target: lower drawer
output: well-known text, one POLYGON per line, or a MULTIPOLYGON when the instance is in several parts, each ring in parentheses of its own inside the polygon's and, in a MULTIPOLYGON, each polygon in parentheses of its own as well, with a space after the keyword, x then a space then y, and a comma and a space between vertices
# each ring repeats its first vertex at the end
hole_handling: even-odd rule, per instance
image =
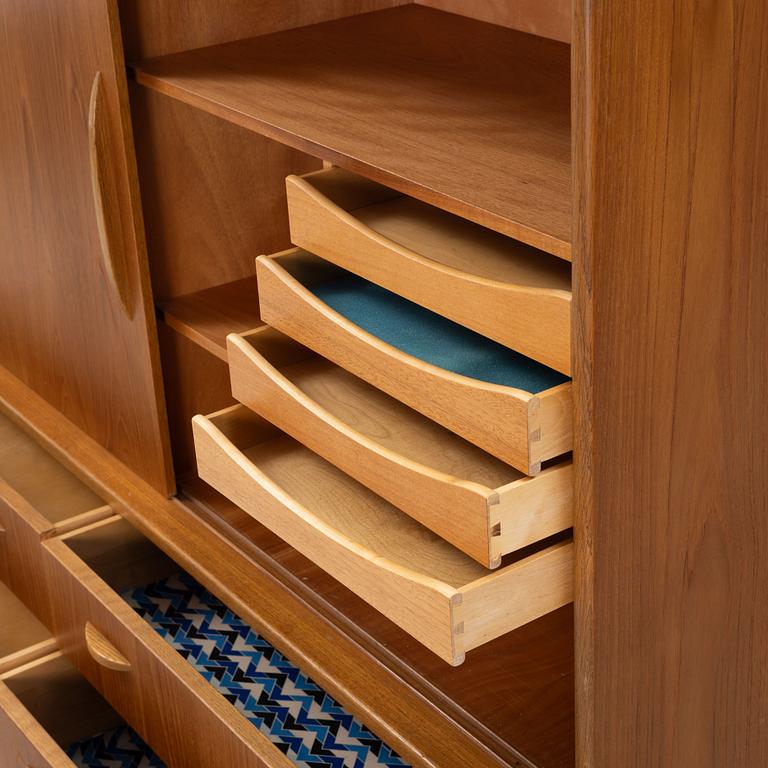
POLYGON ((54 653, 0 675, 0 768, 73 768, 77 764, 66 755, 78 744, 99 734, 111 733, 126 726, 119 715, 104 701, 87 681, 58 653, 54 653))
POLYGON ((377 495, 243 406, 236 406, 209 417, 196 416, 193 423, 199 473, 202 478, 449 663, 461 664, 466 652, 572 601, 573 578, 572 543, 565 537, 538 548, 523 549, 505 558, 500 569, 491 572, 377 495))
POLYGON ((54 630, 63 652, 129 723, 135 727, 169 765, 181 768, 207 768, 218 765, 286 767, 293 764, 177 653, 120 598, 121 592, 143 586, 180 570, 177 565, 121 517, 115 517, 61 537, 46 541, 42 549, 49 588, 54 630))

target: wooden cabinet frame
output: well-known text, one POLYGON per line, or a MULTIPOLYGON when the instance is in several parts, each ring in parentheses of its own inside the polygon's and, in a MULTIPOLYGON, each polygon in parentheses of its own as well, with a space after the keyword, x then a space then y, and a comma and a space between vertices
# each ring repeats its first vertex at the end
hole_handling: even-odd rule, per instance
POLYGON ((759 767, 768 764, 768 682, 765 659, 768 642, 768 523, 768 322, 768 7, 761 0, 609 2, 575 1, 573 57, 574 107, 574 365, 577 580, 577 719, 579 766, 759 767))

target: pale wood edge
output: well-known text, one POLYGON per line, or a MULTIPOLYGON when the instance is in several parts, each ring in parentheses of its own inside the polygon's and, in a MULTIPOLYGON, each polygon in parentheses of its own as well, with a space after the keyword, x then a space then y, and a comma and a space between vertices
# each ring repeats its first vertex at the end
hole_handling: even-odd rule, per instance
POLYGON ((9 680, 28 671, 47 664, 50 662, 64 657, 63 653, 58 648, 45 655, 40 656, 0 674, 0 681, 9 680))
MULTIPOLYGON (((521 285, 471 274, 426 257, 370 228, 350 212, 327 197, 303 177, 289 176, 286 181, 292 242, 420 305, 558 370, 570 375, 570 328, 571 292, 559 289, 521 285), (410 275, 410 280, 387 279, 391 272, 410 275), (387 265, 385 271, 377 267, 382 263, 387 265)), ((314 175, 332 172, 318 171, 314 175)))
MULTIPOLYGON (((569 452, 573 449, 574 436, 573 431, 573 409, 572 382, 566 382, 536 395, 529 403, 530 445, 530 464, 540 470, 542 462, 562 455, 569 452)), ((538 474, 538 472, 531 472, 528 474, 538 474)))
MULTIPOLYGON (((324 195, 307 180, 331 172, 335 169, 324 169, 300 176, 294 174, 286 177, 286 185, 288 196, 289 216, 291 212, 291 205, 300 194, 313 206, 332 219, 338 220, 341 225, 353 230, 364 239, 371 241, 397 256, 403 261, 412 262, 432 271, 435 275, 458 281, 457 288, 466 283, 474 283, 515 293, 523 293, 541 297, 553 297, 571 304, 571 293, 565 290, 532 286, 525 286, 472 274, 439 262, 424 256, 372 229, 353 215, 355 209, 345 209, 324 195)), ((457 215, 443 211, 448 217, 457 215)), ((298 247, 304 247, 299 243, 293 242, 298 247)), ((393 190, 393 197, 398 195, 393 190)), ((361 207, 368 207, 364 203, 361 207)))
POLYGON ((492 528, 499 532, 491 538, 491 558, 498 558, 572 527, 574 515, 573 492, 573 465, 571 460, 548 468, 535 477, 522 478, 500 488, 489 503, 490 521, 492 528))
POLYGON ((51 529, 44 534, 43 539, 63 535, 70 533, 99 522, 108 520, 116 516, 114 510, 108 505, 104 505, 56 523, 51 529))
POLYGON ((573 543, 570 541, 556 544, 459 589, 463 599, 458 609, 458 616, 463 624, 463 631, 458 636, 462 649, 466 652, 572 602, 574 589, 574 560, 573 543))
POLYGON ((263 473, 250 461, 205 417, 198 415, 192 421, 200 477, 225 495, 287 542, 406 630, 443 659, 452 664, 455 658, 451 608, 458 591, 448 584, 413 571, 380 555, 349 538, 311 513, 263 473), (417 611, 401 611, 396 603, 407 600, 417 611), (349 576, 349 569, 354 569, 356 579, 349 576), (436 624, 441 626, 441 631, 435 631, 436 624))
POLYGON ((55 638, 52 637, 0 658, 0 680, 5 674, 14 672, 20 668, 25 667, 40 660, 50 656, 58 652, 58 644, 55 638))

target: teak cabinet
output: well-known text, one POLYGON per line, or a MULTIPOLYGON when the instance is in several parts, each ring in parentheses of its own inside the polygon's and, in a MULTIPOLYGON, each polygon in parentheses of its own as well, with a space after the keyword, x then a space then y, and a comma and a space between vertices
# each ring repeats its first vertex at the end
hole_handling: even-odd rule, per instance
POLYGON ((0 762, 0 766, 72 767, 65 747, 95 733, 130 727, 172 768, 294 765, 292 757, 135 613, 127 594, 184 570, 374 734, 407 765, 422 768, 601 768, 653 766, 761 768, 768 764, 768 605, 768 6, 759 0, 666 1, 466 0, 91 0, 0 0, 0 762))

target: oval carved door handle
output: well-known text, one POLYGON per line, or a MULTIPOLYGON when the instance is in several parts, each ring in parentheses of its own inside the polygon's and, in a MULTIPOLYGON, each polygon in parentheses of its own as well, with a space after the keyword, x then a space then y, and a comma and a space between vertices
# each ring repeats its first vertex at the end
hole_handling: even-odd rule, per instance
POLYGON ((131 663, 88 621, 85 626, 85 640, 87 649, 92 658, 101 666, 119 672, 127 672, 131 670, 131 663))
POLYGON ((120 217, 118 190, 114 166, 110 153, 108 118, 102 81, 102 74, 99 70, 95 76, 91 90, 88 121, 90 169, 92 187, 102 261, 109 283, 119 299, 125 313, 130 320, 133 315, 133 303, 130 280, 126 263, 126 245, 120 217))

